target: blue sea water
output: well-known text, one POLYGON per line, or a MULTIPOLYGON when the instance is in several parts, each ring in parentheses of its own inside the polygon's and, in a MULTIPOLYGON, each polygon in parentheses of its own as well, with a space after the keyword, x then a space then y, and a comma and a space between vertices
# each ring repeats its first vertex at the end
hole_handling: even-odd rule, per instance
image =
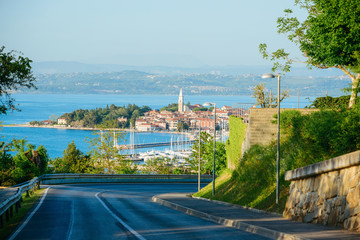
MULTIPOLYGON (((63 156, 63 152, 71 141, 73 141, 78 149, 85 153, 89 151, 89 143, 84 139, 89 138, 94 138, 98 136, 94 135, 95 131, 89 130, 60 129, 52 128, 42 128, 20 127, 3 127, 3 128, 0 134, 4 137, 0 141, 10 142, 13 138, 20 139, 25 138, 30 143, 37 146, 42 145, 46 148, 51 158, 59 157, 63 156)), ((170 142, 173 137, 173 141, 180 140, 187 140, 186 137, 178 134, 158 133, 142 132, 144 133, 135 133, 135 140, 138 145, 139 144, 154 142, 170 142)), ((129 144, 130 140, 129 134, 126 134, 123 142, 117 144, 129 144)), ((153 149, 147 148, 137 149, 137 152, 145 152, 153 149)), ((167 147, 162 147, 160 148, 156 148, 156 150, 163 150, 167 147)))
MULTIPOLYGON (((169 95, 121 95, 69 94, 14 94, 13 96, 21 112, 13 112, 6 115, 0 115, 0 120, 5 124, 22 124, 35 120, 39 121, 49 119, 49 116, 54 114, 60 116, 65 113, 73 111, 77 109, 88 109, 103 108, 114 103, 117 107, 129 104, 135 104, 139 106, 147 105, 153 109, 158 109, 171 103, 176 103, 179 96, 169 95)), ((85 142, 85 137, 92 137, 92 131, 80 130, 36 128, 24 128, 4 127, 0 134, 4 137, 2 141, 9 141, 14 138, 26 138, 28 142, 37 146, 41 144, 45 146, 49 153, 50 157, 54 158, 62 156, 62 152, 72 140, 81 151, 87 152, 89 144, 85 142)), ((224 105, 232 106, 236 103, 254 103, 255 101, 251 96, 188 96, 184 95, 184 101, 192 104, 208 102, 214 102, 220 107, 224 105)), ((136 138, 138 143, 160 142, 170 141, 171 137, 176 140, 179 136, 165 133, 138 133, 136 138)), ((298 105, 297 97, 290 97, 283 102, 281 106, 285 108, 296 108, 298 105)), ((301 97, 299 103, 300 108, 304 107, 310 103, 305 97, 301 97)), ((146 151, 150 149, 142 149, 138 151, 146 151)), ((127 134, 126 138, 128 143, 129 136, 127 134)))
MULTIPOLYGON (((103 108, 107 105, 115 104, 117 106, 121 106, 129 104, 135 104, 139 106, 147 105, 153 109, 158 109, 171 103, 177 103, 178 99, 178 96, 172 95, 121 95, 111 94, 107 95, 85 94, 14 94, 13 96, 22 112, 13 112, 6 115, 0 115, 0 121, 3 121, 3 124, 21 124, 35 120, 39 121, 49 119, 49 116, 54 114, 60 116, 65 113, 71 112, 78 109, 88 109, 103 108)), ((255 99, 250 96, 198 96, 192 95, 188 96, 184 95, 184 103, 190 102, 192 104, 202 104, 205 102, 215 102, 219 108, 225 105, 232 106, 236 103, 255 103, 255 99)), ((298 104, 297 97, 290 97, 282 102, 281 107, 288 108, 296 108, 298 104)), ((310 104, 306 97, 301 97, 299 103, 300 109, 310 104)))

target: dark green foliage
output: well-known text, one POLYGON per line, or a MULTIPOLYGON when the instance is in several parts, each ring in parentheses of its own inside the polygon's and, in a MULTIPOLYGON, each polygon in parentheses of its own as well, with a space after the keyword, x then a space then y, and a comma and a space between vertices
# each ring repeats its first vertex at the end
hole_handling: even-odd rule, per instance
POLYGON ((168 106, 165 106, 160 109, 160 113, 162 111, 169 111, 174 112, 178 111, 178 104, 176 103, 171 103, 173 104, 168 104, 168 106))
POLYGON ((180 132, 184 130, 188 130, 189 128, 188 124, 185 122, 178 122, 177 127, 178 132, 180 132))
POLYGON ((233 168, 237 166, 240 160, 241 155, 242 151, 242 145, 245 138, 246 131, 247 125, 243 122, 241 118, 232 115, 229 119, 229 124, 230 132, 229 137, 226 143, 226 153, 228 161, 228 168, 233 168))
POLYGON ((39 146, 36 150, 34 145, 28 144, 26 140, 23 139, 19 140, 14 139, 11 143, 7 144, 2 143, 2 149, 0 152, 1 156, 0 163, 0 181, 1 179, 0 185, 9 186, 29 180, 34 177, 39 176, 47 172, 47 166, 49 158, 46 150, 43 146, 39 146), (11 151, 15 154, 10 154, 11 151))
POLYGON ((69 143, 66 150, 64 150, 62 158, 57 158, 53 161, 50 163, 54 166, 53 167, 55 173, 86 173, 90 171, 91 167, 91 165, 90 156, 86 155, 85 155, 78 149, 76 147, 75 143, 72 141, 73 142, 69 143))
POLYGON ((199 108, 195 108, 194 107, 193 112, 200 111, 206 111, 210 110, 206 107, 203 107, 199 108))
POLYGON ((286 170, 296 168, 311 164, 354 151, 360 149, 360 108, 358 104, 353 109, 347 110, 323 110, 310 114, 302 115, 296 111, 286 111, 281 114, 281 126, 286 136, 282 143, 282 151, 287 165, 286 170))
POLYGON ((360 25, 360 21, 358 17, 360 14, 360 5, 358 1, 350 0, 312 0, 313 5, 306 23, 308 27, 304 32, 304 36, 306 40, 301 42, 300 50, 307 53, 307 54, 311 59, 311 63, 329 66, 336 66, 338 65, 347 66, 354 68, 355 72, 359 72, 360 62, 359 54, 360 50, 360 34, 359 29, 360 25))
POLYGON ((32 61, 25 57, 15 55, 16 51, 12 51, 8 53, 4 52, 5 47, 3 45, 0 49, 0 110, 0 114, 6 114, 7 111, 12 110, 17 110, 14 104, 14 99, 10 95, 12 92, 17 90, 22 87, 31 88, 36 88, 34 84, 36 80, 32 73, 30 64, 32 61))
POLYGON ((104 108, 98 108, 90 110, 84 109, 86 110, 80 109, 76 110, 70 113, 66 113, 61 116, 61 118, 65 118, 68 125, 75 127, 89 127, 106 126, 113 128, 122 128, 129 127, 131 122, 134 126, 135 121, 139 116, 143 116, 145 112, 151 111, 151 108, 147 106, 138 107, 137 105, 133 104, 128 104, 127 106, 119 107, 113 104, 104 108), (119 122, 118 118, 123 117, 127 118, 127 122, 119 122))
POLYGON ((330 109, 340 109, 347 108, 349 104, 350 96, 349 94, 349 96, 331 97, 332 96, 320 97, 316 98, 308 107, 309 108, 330 109))

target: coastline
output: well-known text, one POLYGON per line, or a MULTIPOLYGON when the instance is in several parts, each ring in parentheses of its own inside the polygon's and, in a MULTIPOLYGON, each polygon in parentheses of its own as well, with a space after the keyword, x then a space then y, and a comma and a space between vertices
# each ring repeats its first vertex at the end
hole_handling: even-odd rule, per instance
MULTIPOLYGON (((70 127, 63 125, 36 125, 36 126, 28 124, 4 124, 6 125, 1 125, 1 127, 8 127, 27 128, 49 128, 56 129, 75 130, 94 131, 99 131, 104 129, 99 128, 79 127, 70 127)), ((174 134, 178 134, 191 135, 191 133, 187 132, 182 132, 162 131, 143 131, 135 130, 134 128, 134 132, 141 133, 159 133, 174 134)), ((130 132, 130 129, 122 129, 116 128, 112 128, 110 129, 105 129, 108 130, 115 130, 119 131, 130 132)))

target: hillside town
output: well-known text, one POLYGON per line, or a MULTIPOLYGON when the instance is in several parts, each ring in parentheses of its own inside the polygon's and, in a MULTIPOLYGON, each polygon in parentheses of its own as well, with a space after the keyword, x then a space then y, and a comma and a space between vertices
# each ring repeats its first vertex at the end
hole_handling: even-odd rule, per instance
MULTIPOLYGON (((200 104, 190 105, 184 105, 184 99, 182 89, 180 91, 178 102, 178 111, 173 112, 165 110, 164 111, 152 110, 146 113, 142 116, 136 119, 135 125, 135 129, 139 131, 151 131, 164 130, 175 131, 180 129, 188 130, 192 130, 199 129, 200 126, 202 130, 209 130, 214 128, 214 109, 211 111, 192 111, 195 109, 199 109, 204 107, 200 104)), ((216 127, 226 130, 229 128, 229 116, 233 114, 233 108, 229 106, 225 106, 216 109, 216 127)))
MULTIPOLYGON (((180 91, 177 105, 173 104, 177 110, 164 108, 159 110, 153 109, 154 110, 149 109, 145 111, 141 115, 136 117, 136 119, 130 119, 124 116, 116 117, 118 125, 122 128, 128 127, 135 130, 144 132, 153 131, 193 131, 201 128, 202 131, 210 131, 214 129, 214 123, 215 109, 208 106, 204 106, 200 104, 191 105, 189 104, 184 104, 183 90, 181 88, 180 91)), ((229 115, 239 115, 239 107, 224 106, 220 108, 216 108, 216 128, 225 132, 229 131, 229 115)), ((50 125, 55 124, 66 127, 80 127, 75 124, 80 122, 70 122, 69 114, 65 114, 64 117, 57 118, 56 122, 49 120, 39 122, 35 121, 29 124, 44 125, 50 125)), ((248 110, 241 108, 241 115, 243 116, 247 114, 248 110)), ((106 110, 109 111, 116 110, 116 107, 109 106, 106 110)), ((80 121, 86 128, 90 125, 86 125, 84 120, 80 121)), ((81 113, 75 113, 75 115, 81 115, 81 113)), ((97 110, 102 111, 102 108, 97 110)))

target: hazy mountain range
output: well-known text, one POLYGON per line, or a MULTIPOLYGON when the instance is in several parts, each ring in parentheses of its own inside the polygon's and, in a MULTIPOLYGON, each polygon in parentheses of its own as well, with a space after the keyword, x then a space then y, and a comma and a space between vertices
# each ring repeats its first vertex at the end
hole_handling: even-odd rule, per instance
MULTIPOLYGON (((271 66, 247 66, 243 65, 235 66, 207 66, 191 68, 191 67, 154 66, 137 66, 113 64, 89 64, 77 62, 58 61, 60 62, 34 62, 32 65, 34 73, 43 73, 47 74, 62 73, 89 73, 112 72, 120 72, 129 70, 146 72, 153 74, 161 74, 172 75, 194 73, 199 73, 204 74, 209 73, 227 75, 235 75, 258 74, 266 73, 271 71, 271 66)), ((301 76, 306 77, 311 76, 316 77, 339 76, 344 74, 339 70, 332 69, 324 70, 317 70, 319 69, 310 70, 303 66, 301 67, 293 67, 291 72, 287 73, 287 76, 301 76)))
MULTIPOLYGON (((86 94, 90 93, 103 94, 177 94, 181 88, 189 95, 248 95, 252 94, 254 86, 259 83, 263 82, 268 90, 276 93, 277 85, 277 81, 261 78, 261 74, 269 72, 270 66, 207 66, 195 68, 156 66, 129 66, 112 64, 87 64, 76 62, 37 62, 32 64, 37 80, 36 84, 37 90, 28 90, 22 89, 23 92, 75 94, 86 94)), ((334 96, 343 95, 341 89, 348 87, 349 79, 338 71, 330 70, 309 70, 304 67, 294 68, 291 73, 282 78, 282 89, 289 89, 294 96, 299 90, 301 95, 306 96, 322 96, 327 93, 334 96)))

